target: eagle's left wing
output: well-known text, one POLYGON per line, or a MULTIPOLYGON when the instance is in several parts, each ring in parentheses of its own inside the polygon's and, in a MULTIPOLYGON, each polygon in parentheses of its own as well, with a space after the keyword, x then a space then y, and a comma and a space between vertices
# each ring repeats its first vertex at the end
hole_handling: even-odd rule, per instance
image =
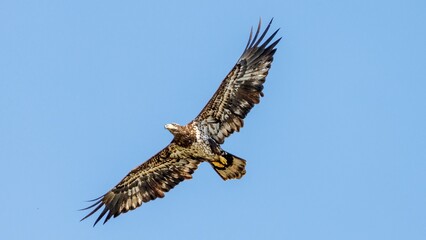
POLYGON ((198 122, 202 131, 214 139, 217 143, 222 144, 225 138, 234 132, 239 130, 243 125, 243 120, 255 104, 259 103, 263 88, 263 84, 273 61, 273 56, 276 50, 275 47, 281 38, 269 44, 273 39, 278 31, 277 29, 268 39, 261 43, 270 27, 272 19, 258 40, 261 23, 260 21, 254 39, 251 31, 250 38, 244 51, 234 67, 222 82, 220 86, 208 103, 200 113, 193 121, 198 122))
POLYGON ((103 205, 104 208, 93 225, 96 225, 107 213, 104 224, 112 217, 116 217, 121 214, 139 207, 143 202, 147 202, 155 199, 164 197, 164 193, 168 191, 184 180, 192 178, 192 174, 198 167, 200 161, 191 159, 179 158, 179 151, 174 143, 172 143, 147 161, 131 171, 126 177, 111 190, 104 195, 94 200, 94 204, 81 210, 93 209, 89 214, 82 219, 83 220, 87 218, 99 210, 103 205))

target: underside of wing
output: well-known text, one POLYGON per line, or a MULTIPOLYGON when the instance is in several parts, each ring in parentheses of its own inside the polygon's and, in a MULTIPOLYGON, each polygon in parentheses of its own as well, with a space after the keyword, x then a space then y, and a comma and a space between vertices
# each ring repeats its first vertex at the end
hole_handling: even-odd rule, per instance
POLYGON ((279 29, 274 32, 269 38, 262 42, 270 27, 272 20, 271 20, 263 33, 259 37, 261 24, 260 21, 254 37, 252 37, 252 30, 246 48, 234 67, 222 82, 220 86, 208 103, 194 121, 199 122, 201 130, 207 134, 220 144, 224 143, 224 139, 235 131, 238 131, 243 125, 243 120, 255 104, 259 103, 263 88, 263 84, 273 61, 273 56, 276 50, 275 47, 281 38, 271 43, 279 29))
POLYGON ((193 172, 198 168, 199 161, 190 159, 181 159, 175 156, 180 155, 176 153, 175 145, 171 144, 147 161, 133 170, 119 183, 111 190, 104 195, 94 200, 94 204, 82 210, 93 209, 89 214, 82 219, 83 220, 87 218, 96 212, 104 206, 102 211, 96 220, 94 226, 106 215, 104 222, 105 224, 112 216, 116 217, 123 213, 141 206, 145 202, 164 197, 164 194, 181 182, 187 179, 191 179, 193 172), (173 158, 170 156, 173 152, 173 158))

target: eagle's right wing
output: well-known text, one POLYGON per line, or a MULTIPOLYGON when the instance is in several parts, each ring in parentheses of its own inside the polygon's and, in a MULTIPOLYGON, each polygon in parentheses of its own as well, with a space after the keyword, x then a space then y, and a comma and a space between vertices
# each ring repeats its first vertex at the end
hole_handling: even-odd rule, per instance
POLYGON ((246 48, 234 67, 222 82, 220 86, 208 103, 194 121, 200 123, 201 130, 216 141, 217 143, 222 144, 226 138, 235 131, 239 131, 243 124, 243 120, 255 104, 259 103, 261 95, 263 97, 263 84, 271 66, 276 47, 281 38, 276 40, 271 43, 278 31, 273 32, 270 37, 263 41, 271 25, 272 20, 261 35, 260 30, 261 23, 260 21, 256 32, 253 39, 251 33, 246 48))
POLYGON ((155 199, 164 197, 164 193, 168 191, 184 180, 192 178, 192 174, 197 168, 200 162, 197 160, 179 158, 179 151, 176 144, 172 143, 147 161, 131 171, 126 177, 111 190, 104 195, 94 200, 94 204, 82 210, 94 208, 89 214, 82 219, 83 220, 87 218, 99 210, 103 206, 105 206, 94 224, 95 226, 99 222, 106 213, 105 224, 112 216, 116 217, 123 213, 141 206, 143 202, 147 202, 155 199))

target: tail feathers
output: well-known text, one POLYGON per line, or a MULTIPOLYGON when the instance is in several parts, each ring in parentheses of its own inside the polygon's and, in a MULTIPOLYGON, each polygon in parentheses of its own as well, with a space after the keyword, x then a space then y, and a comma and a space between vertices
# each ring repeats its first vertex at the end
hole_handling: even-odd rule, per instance
POLYGON ((246 164, 245 160, 235 156, 231 154, 224 151, 221 155, 219 159, 221 161, 217 162, 211 162, 212 165, 215 171, 220 175, 223 180, 234 179, 239 179, 244 176, 246 172, 245 168, 246 164))

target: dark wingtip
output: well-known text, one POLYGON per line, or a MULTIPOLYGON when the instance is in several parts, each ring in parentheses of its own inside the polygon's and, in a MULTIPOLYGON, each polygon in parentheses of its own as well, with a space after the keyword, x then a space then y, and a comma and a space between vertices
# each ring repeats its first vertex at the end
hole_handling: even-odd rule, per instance
MULTIPOLYGON (((93 225, 93 227, 99 222, 108 211, 108 209, 109 208, 105 207, 98 217, 93 225)), ((103 224, 105 224, 107 220, 108 219, 106 219, 103 224)), ((102 206, 101 204, 100 206, 102 206)))
POLYGON ((257 40, 258 35, 259 35, 261 27, 261 20, 260 18, 256 32, 253 39, 252 40, 252 41, 249 47, 247 48, 252 48, 255 43, 257 40))
MULTIPOLYGON (((104 204, 102 201, 104 196, 104 195, 97 198, 87 201, 88 202, 92 202, 96 201, 96 202, 89 206, 85 208, 79 209, 79 211, 82 211, 87 210, 93 208, 94 208, 91 212, 81 219, 80 222, 86 219, 92 215, 100 209, 104 204)), ((103 215, 105 211, 105 208, 102 215, 102 212, 101 215, 95 222, 93 226, 94 227, 103 215)))
POLYGON ((249 45, 250 45, 253 33, 253 27, 251 27, 250 32, 249 38, 245 48, 245 50, 248 49, 249 45))
MULTIPOLYGON (((255 34, 253 38, 249 38, 249 42, 241 56, 239 60, 239 61, 244 58, 246 57, 246 58, 250 56, 250 60, 248 61, 256 61, 263 53, 263 55, 267 55, 271 53, 271 52, 281 39, 280 37, 277 41, 273 41, 275 37, 279 31, 281 29, 279 28, 272 33, 269 37, 268 36, 264 42, 264 40, 266 36, 269 31, 274 18, 272 18, 269 22, 265 29, 263 30, 261 34, 260 33, 260 27, 261 19, 259 20, 259 24, 255 34), (269 43, 272 42, 273 40, 272 44, 269 43)), ((251 31, 251 35, 252 37, 252 33, 251 31)))
MULTIPOLYGON (((271 18, 271 19, 264 30, 263 31, 261 35, 259 36, 261 28, 262 19, 260 17, 259 19, 259 23, 255 34, 253 38, 252 37, 252 32, 251 30, 249 41, 246 47, 246 51, 248 49, 257 47, 262 41, 268 32, 271 26, 274 19, 275 18, 271 18)), ((264 47, 273 39, 280 29, 279 27, 265 42, 266 43, 262 44, 262 47, 264 47)))
POLYGON ((85 201, 88 202, 92 202, 96 201, 95 203, 87 207, 80 209, 77 210, 79 211, 83 211, 91 208, 95 206, 100 202, 99 200, 105 196, 100 196, 100 197, 90 200, 85 201))

